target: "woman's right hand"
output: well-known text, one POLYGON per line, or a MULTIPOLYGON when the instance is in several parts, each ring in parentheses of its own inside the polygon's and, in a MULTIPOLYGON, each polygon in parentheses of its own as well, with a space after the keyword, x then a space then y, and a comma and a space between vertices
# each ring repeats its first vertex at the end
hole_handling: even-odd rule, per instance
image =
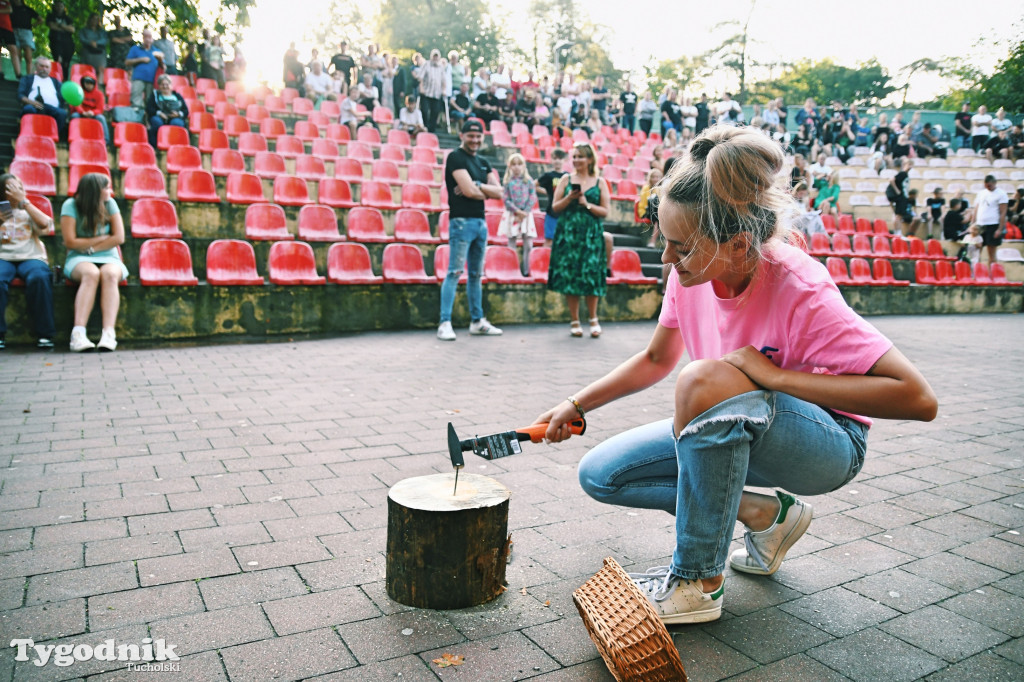
POLYGON ((571 433, 569 422, 579 418, 579 413, 574 405, 570 401, 565 400, 537 417, 534 423, 548 423, 549 427, 545 433, 545 440, 549 442, 560 442, 570 437, 571 433))

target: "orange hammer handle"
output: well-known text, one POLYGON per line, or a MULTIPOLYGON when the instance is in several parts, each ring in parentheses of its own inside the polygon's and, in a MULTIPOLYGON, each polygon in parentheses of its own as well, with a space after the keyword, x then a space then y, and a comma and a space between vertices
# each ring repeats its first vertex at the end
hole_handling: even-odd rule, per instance
MULTIPOLYGON (((529 436, 531 442, 538 443, 544 439, 544 435, 549 427, 549 423, 538 423, 522 428, 516 429, 516 433, 525 434, 529 436)), ((569 423, 571 434, 580 435, 584 433, 586 428, 586 422, 582 418, 573 420, 569 423)))

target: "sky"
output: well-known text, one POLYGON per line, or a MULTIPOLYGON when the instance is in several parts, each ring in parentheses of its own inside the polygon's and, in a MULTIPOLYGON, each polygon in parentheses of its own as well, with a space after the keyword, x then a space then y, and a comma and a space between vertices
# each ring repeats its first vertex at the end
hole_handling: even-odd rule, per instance
MULTIPOLYGON (((942 0, 929 3, 877 0, 837 3, 820 0, 757 0, 750 21, 750 58, 766 64, 830 57, 839 64, 852 67, 875 56, 894 77, 900 68, 923 56, 938 59, 953 55, 970 57, 971 61, 989 71, 1005 53, 990 41, 1012 37, 1013 25, 1024 26, 1024 9, 1019 0, 986 0, 978 5, 983 11, 951 11, 965 4, 942 0), (977 44, 983 36, 988 43, 977 44)), ((616 66, 640 76, 651 59, 661 60, 702 53, 736 31, 728 28, 714 29, 720 22, 745 19, 751 7, 750 0, 578 0, 578 4, 594 22, 609 28, 609 50, 616 66)), ((243 47, 253 79, 280 80, 282 54, 289 41, 295 40, 303 58, 308 58, 310 46, 301 37, 326 19, 329 0, 259 0, 250 13, 251 26, 243 30, 243 47)), ((487 0, 500 22, 523 47, 529 44, 528 0, 487 0)), ((926 99, 949 88, 941 79, 927 74, 915 77, 909 95, 910 101, 926 99)), ((704 84, 710 95, 735 87, 735 83, 713 78, 704 84)), ((356 0, 371 17, 377 4, 372 0, 356 0)))

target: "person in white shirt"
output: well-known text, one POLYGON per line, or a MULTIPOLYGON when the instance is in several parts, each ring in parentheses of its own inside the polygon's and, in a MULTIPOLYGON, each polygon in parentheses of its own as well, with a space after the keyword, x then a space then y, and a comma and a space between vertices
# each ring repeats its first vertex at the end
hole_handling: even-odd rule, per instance
POLYGON ((726 123, 734 126, 737 122, 742 121, 742 110, 738 102, 732 99, 730 92, 725 92, 723 96, 722 100, 715 105, 715 115, 719 123, 726 123))
POLYGON ((684 96, 683 103, 681 109, 681 114, 683 118, 683 124, 684 128, 689 128, 692 133, 696 128, 697 107, 693 105, 692 98, 688 96, 684 96))
POLYGON ((398 122, 398 129, 407 131, 411 136, 427 130, 424 124, 424 120, 421 112, 417 105, 417 99, 410 95, 405 98, 405 105, 399 113, 398 122))
POLYGON ((379 91, 377 87, 372 84, 372 74, 368 73, 363 75, 363 81, 357 85, 356 92, 356 100, 368 110, 372 112, 374 108, 380 106, 379 95, 379 91))
POLYGON ((809 167, 809 172, 812 178, 814 187, 818 187, 827 184, 827 179, 833 170, 826 163, 827 156, 823 153, 819 153, 816 162, 809 167))
POLYGON ((974 217, 972 224, 979 227, 983 240, 983 244, 987 249, 990 265, 996 262, 996 249, 1002 242, 1002 238, 1005 233, 1006 218, 1009 200, 1005 191, 997 187, 995 175, 988 174, 984 180, 984 189, 978 193, 975 200, 974 217))
POLYGON ((988 114, 986 106, 982 105, 971 119, 972 146, 975 152, 981 148, 990 136, 991 130, 992 116, 988 114))
POLYGON ((495 96, 500 100, 504 100, 508 94, 508 90, 511 86, 511 79, 506 73, 504 64, 500 64, 496 72, 490 74, 490 83, 496 85, 495 96))
POLYGON ((19 82, 18 95, 23 114, 42 114, 50 116, 56 120, 59 132, 64 130, 67 118, 67 110, 60 93, 60 82, 50 76, 51 62, 47 57, 37 57, 33 62, 35 69, 34 75, 28 75, 22 76, 19 82))
POLYGON ((305 86, 306 96, 315 101, 326 99, 333 90, 332 78, 324 71, 323 63, 318 60, 311 63, 311 70, 307 74, 305 80, 305 86))

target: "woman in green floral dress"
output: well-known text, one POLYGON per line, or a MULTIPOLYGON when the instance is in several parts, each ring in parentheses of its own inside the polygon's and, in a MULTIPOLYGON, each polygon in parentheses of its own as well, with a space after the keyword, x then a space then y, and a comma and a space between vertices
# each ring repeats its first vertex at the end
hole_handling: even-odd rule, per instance
POLYGON ((606 182, 597 175, 595 152, 589 144, 576 144, 573 150, 573 173, 562 177, 553 194, 552 211, 558 215, 558 225, 551 252, 548 283, 549 289, 565 294, 571 318, 570 334, 580 338, 583 334, 579 316, 580 296, 586 297, 591 337, 596 338, 602 333, 597 314, 597 298, 605 296, 606 284, 607 256, 602 224, 610 209, 610 193, 606 182))

